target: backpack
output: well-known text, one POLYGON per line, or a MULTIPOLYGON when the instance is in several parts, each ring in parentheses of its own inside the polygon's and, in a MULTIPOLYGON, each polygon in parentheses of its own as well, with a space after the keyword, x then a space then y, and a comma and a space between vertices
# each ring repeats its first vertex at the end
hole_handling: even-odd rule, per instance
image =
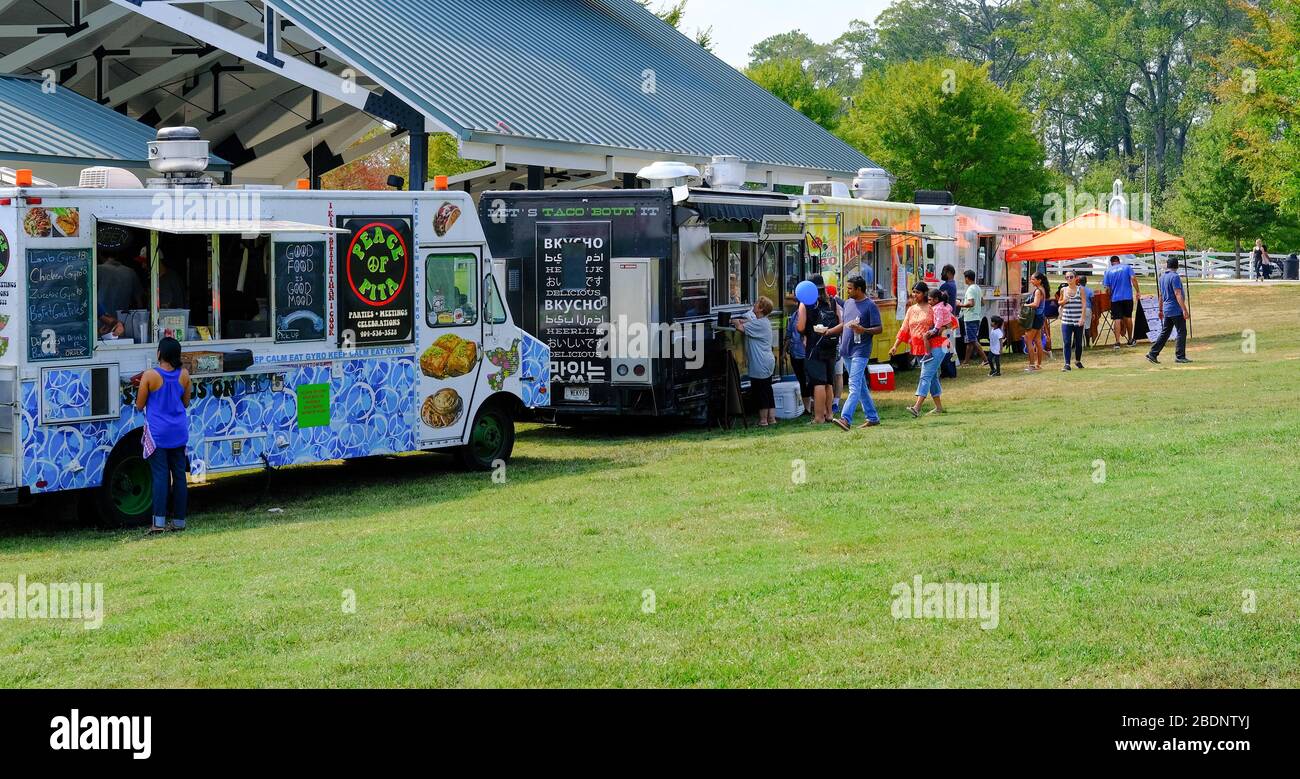
POLYGON ((839 317, 833 301, 829 306, 824 306, 819 303, 816 307, 808 310, 809 315, 807 322, 810 344, 809 351, 821 359, 833 359, 838 353, 839 340, 838 336, 818 335, 812 329, 815 325, 820 324, 828 328, 833 328, 839 324, 839 317))

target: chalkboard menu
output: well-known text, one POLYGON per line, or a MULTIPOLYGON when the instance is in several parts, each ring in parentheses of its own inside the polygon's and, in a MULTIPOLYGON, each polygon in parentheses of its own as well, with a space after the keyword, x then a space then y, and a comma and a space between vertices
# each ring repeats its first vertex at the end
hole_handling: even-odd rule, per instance
POLYGON ((601 329, 609 320, 609 266, 611 227, 610 222, 539 222, 536 226, 536 253, 542 286, 539 325, 541 339, 550 347, 554 380, 559 383, 589 383, 609 380, 610 358, 600 353, 601 329))
POLYGON ((381 217, 341 217, 338 225, 350 232, 338 238, 343 250, 337 270, 339 325, 338 343, 342 347, 410 343, 414 335, 411 222, 409 218, 381 217))
POLYGON ((325 270, 327 245, 325 241, 274 243, 275 315, 275 339, 278 343, 319 340, 325 337, 326 300, 327 296, 325 270))
POLYGON ((93 342, 91 281, 92 251, 87 249, 29 249, 27 253, 28 275, 27 284, 28 360, 76 359, 90 357, 93 342))

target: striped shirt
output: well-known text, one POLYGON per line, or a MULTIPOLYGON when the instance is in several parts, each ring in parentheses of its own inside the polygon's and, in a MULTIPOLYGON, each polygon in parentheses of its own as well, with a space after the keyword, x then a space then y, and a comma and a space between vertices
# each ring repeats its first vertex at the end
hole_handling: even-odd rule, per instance
POLYGON ((1062 325, 1082 325, 1082 316, 1084 304, 1084 297, 1081 290, 1077 290, 1072 293, 1068 289, 1063 292, 1060 307, 1060 321, 1062 325))

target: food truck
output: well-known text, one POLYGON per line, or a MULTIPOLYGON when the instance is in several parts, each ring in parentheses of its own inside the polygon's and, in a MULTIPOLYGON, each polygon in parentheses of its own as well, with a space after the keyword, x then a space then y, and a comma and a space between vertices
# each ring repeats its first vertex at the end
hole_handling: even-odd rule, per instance
MULTIPOLYGON (((741 336, 727 323, 734 316, 746 314, 761 294, 778 304, 794 288, 783 279, 802 280, 806 274, 803 233, 793 218, 795 196, 742 189, 745 165, 719 157, 709 169, 709 187, 692 186, 701 175, 694 166, 658 162, 639 173, 649 188, 486 192, 480 197, 479 212, 511 312, 522 327, 548 345, 552 358, 550 415, 561 418, 610 415, 670 416, 705 421, 726 382, 729 353, 743 378, 746 366, 741 336)), ((779 316, 773 315, 774 344, 781 344, 779 316)))
MULTIPOLYGON (((919 263, 920 242, 924 236, 917 205, 852 196, 845 184, 833 182, 809 182, 796 210, 794 219, 802 224, 810 266, 830 284, 835 284, 838 297, 846 297, 844 281, 850 276, 861 275, 868 283, 868 295, 874 298, 881 315, 882 334, 874 339, 872 358, 878 362, 890 362, 889 350, 900 323, 905 315, 910 287, 925 274, 919 263)), ((852 192, 859 195, 884 195, 888 190, 859 177, 852 192)), ((798 304, 791 293, 784 302, 791 315, 797 312, 798 304)), ((934 241, 939 236, 927 236, 934 241)))
POLYGON ((215 186, 202 172, 209 154, 196 132, 161 131, 150 147, 151 165, 163 175, 144 184, 126 170, 87 169, 78 188, 31 187, 29 174, 0 192, 0 498, 13 502, 32 494, 80 490, 104 519, 138 521, 151 514, 150 470, 141 449, 144 415, 133 406, 141 373, 155 364, 158 341, 167 336, 180 340, 192 383, 187 452, 192 476, 435 449, 454 451, 468 467, 488 468, 511 455, 515 417, 548 404, 550 357, 546 345, 514 325, 491 270, 491 257, 470 196, 453 191, 373 192, 215 186))
POLYGON ((943 267, 950 264, 956 269, 956 280, 959 292, 965 288, 963 275, 966 270, 975 270, 977 283, 984 289, 986 318, 982 332, 987 334, 987 317, 998 313, 1009 323, 1017 323, 1021 296, 1027 289, 1030 275, 1041 268, 1022 262, 1007 263, 1006 251, 1034 236, 1031 217, 1002 210, 996 211, 956 205, 950 193, 922 191, 915 194, 925 238, 922 243, 926 276, 938 279, 943 267))

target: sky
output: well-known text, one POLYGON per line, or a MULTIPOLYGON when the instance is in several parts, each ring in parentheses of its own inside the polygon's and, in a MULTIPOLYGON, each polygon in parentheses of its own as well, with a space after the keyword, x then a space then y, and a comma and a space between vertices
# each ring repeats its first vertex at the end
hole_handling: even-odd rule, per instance
MULTIPOLYGON (((688 0, 683 25, 685 32, 691 36, 697 28, 713 27, 714 53, 737 69, 744 68, 748 63, 749 50, 756 43, 774 34, 800 29, 819 43, 830 42, 846 30, 849 22, 854 19, 873 20, 892 0, 688 0)), ((652 8, 660 7, 652 2, 652 8)))

